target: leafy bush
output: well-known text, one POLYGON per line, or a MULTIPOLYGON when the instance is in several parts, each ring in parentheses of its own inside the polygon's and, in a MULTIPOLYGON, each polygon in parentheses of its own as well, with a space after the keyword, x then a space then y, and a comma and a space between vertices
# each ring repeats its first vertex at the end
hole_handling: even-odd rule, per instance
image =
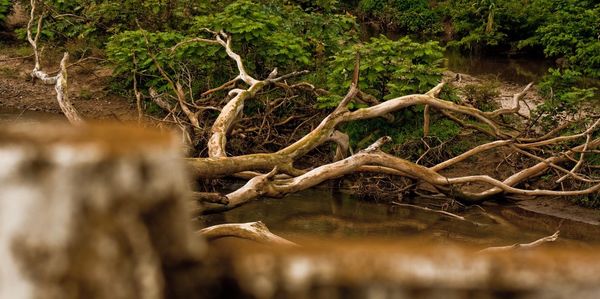
MULTIPOLYGON (((336 107, 350 84, 356 59, 356 53, 360 54, 360 71, 359 88, 363 91, 375 96, 378 100, 383 101, 408 94, 425 92, 440 82, 442 71, 441 64, 443 56, 441 47, 436 42, 418 43, 407 37, 393 41, 384 36, 372 38, 366 43, 348 47, 336 55, 328 66, 330 70, 327 85, 332 94, 318 98, 318 108, 336 107)), ((394 120, 391 124, 382 119, 375 119, 355 122, 346 125, 342 128, 350 137, 352 146, 359 148, 366 146, 381 136, 391 136, 395 144, 399 144, 422 136, 423 112, 422 106, 408 108, 394 114, 394 120)), ((440 127, 432 128, 432 132, 441 133, 446 133, 445 128, 448 123, 434 123, 440 127)), ((351 104, 351 108, 355 108, 361 105, 351 104)))
POLYGON ((527 6, 528 1, 518 0, 483 0, 479 1, 461 0, 448 0, 443 3, 441 9, 452 24, 453 40, 449 45, 472 51, 482 51, 494 49, 509 49, 517 42, 530 36, 535 30, 535 24, 528 22, 529 18, 527 6))
POLYGON ((442 71, 441 65, 443 56, 443 48, 436 42, 417 43, 406 37, 393 41, 384 36, 370 38, 369 42, 348 47, 334 57, 329 66, 330 70, 326 86, 335 94, 319 98, 319 108, 332 107, 337 105, 350 84, 355 62, 356 53, 360 54, 360 78, 359 87, 363 91, 371 94, 380 100, 388 99, 408 94, 425 92, 440 82, 442 71))
POLYGON ((12 5, 12 1, 10 0, 0 0, 0 29, 2 29, 11 10, 12 5))
POLYGON ((537 113, 542 113, 546 115, 542 120, 545 121, 547 126, 552 127, 555 125, 557 120, 571 117, 580 112, 582 104, 589 100, 597 98, 597 88, 579 88, 575 86, 580 85, 582 76, 580 72, 568 69, 563 70, 555 69, 550 69, 548 73, 539 84, 540 94, 544 97, 545 101, 538 109, 537 113))
MULTIPOLYGON (((44 37, 59 42, 75 39, 83 40, 96 46, 101 47, 110 36, 126 31, 142 28, 149 31, 166 30, 182 28, 187 24, 185 20, 186 9, 191 1, 163 0, 127 0, 123 1, 93 0, 48 0, 44 2, 44 7, 51 12, 51 16, 46 18, 44 26, 44 37)), ((28 10, 29 4, 23 3, 28 10)))
POLYGON ((463 91, 466 101, 473 105, 475 107, 483 111, 492 111, 499 108, 500 106, 496 98, 501 94, 498 90, 499 84, 496 82, 488 81, 482 84, 468 84, 464 86, 463 91))
POLYGON ((315 66, 318 58, 322 59, 334 54, 341 46, 357 38, 356 23, 351 17, 333 14, 324 14, 317 12, 307 12, 295 5, 284 5, 280 2, 263 3, 244 0, 239 0, 225 7, 223 11, 218 13, 196 17, 191 34, 201 34, 203 28, 210 28, 214 30, 223 30, 234 36, 236 49, 245 58, 249 68, 263 75, 271 71, 275 67, 286 70, 295 70, 315 66))
POLYGON ((322 81, 327 74, 321 70, 331 56, 348 42, 357 39, 356 23, 352 17, 325 12, 303 10, 300 6, 279 0, 254 2, 246 0, 225 2, 210 1, 199 3, 205 9, 202 14, 190 19, 191 28, 165 31, 130 30, 115 34, 109 40, 106 49, 109 58, 115 65, 115 73, 120 83, 130 84, 133 71, 141 78, 140 86, 164 90, 168 89, 149 53, 154 53, 157 62, 172 76, 185 72, 191 79, 193 92, 204 90, 229 80, 237 74, 235 64, 229 59, 221 46, 202 43, 189 43, 171 52, 170 48, 181 41, 195 37, 215 38, 204 29, 217 31, 222 30, 231 35, 235 52, 241 56, 248 71, 257 77, 264 77, 276 67, 283 73, 303 69, 313 70, 312 81, 322 81))
POLYGON ((358 4, 358 12, 381 26, 387 31, 399 32, 411 34, 416 34, 422 36, 435 34, 441 31, 441 25, 437 11, 430 7, 429 1, 425 0, 361 0, 358 4))
POLYGON ((598 37, 600 30, 600 5, 597 1, 563 0, 552 1, 544 0, 536 0, 532 5, 537 7, 545 17, 536 31, 531 37, 522 41, 518 46, 523 47, 535 45, 543 47, 546 57, 561 58, 566 59, 566 66, 574 69, 589 77, 600 78, 600 41, 598 37))

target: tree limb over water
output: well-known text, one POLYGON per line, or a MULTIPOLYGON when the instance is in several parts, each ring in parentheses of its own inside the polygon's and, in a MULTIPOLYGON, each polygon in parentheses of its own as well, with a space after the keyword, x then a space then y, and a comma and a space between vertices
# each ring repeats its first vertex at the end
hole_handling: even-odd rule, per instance
MULTIPOLYGON (((288 80, 308 73, 304 70, 279 76, 276 67, 265 79, 258 79, 248 73, 242 57, 234 50, 232 37, 223 31, 217 32, 205 29, 213 38, 193 38, 179 43, 170 50, 192 43, 206 43, 220 46, 234 63, 238 74, 228 82, 204 92, 203 97, 228 90, 227 103, 221 107, 196 105, 191 92, 187 92, 179 78, 171 78, 151 53, 150 55, 161 75, 169 84, 175 103, 167 103, 160 94, 150 91, 151 97, 181 128, 191 146, 199 143, 198 136, 205 127, 200 120, 200 113, 205 110, 220 111, 210 128, 206 144, 208 157, 188 158, 188 162, 196 178, 211 179, 231 176, 247 180, 245 185, 227 194, 197 193, 195 198, 203 204, 205 213, 227 210, 241 205, 260 196, 279 197, 313 187, 328 180, 359 172, 375 172, 407 177, 425 184, 434 190, 465 203, 477 203, 505 194, 531 195, 575 196, 597 193, 600 189, 600 181, 581 172, 586 156, 582 153, 596 150, 600 144, 600 138, 593 137, 600 124, 600 118, 596 117, 584 132, 554 137, 560 129, 535 139, 525 132, 502 123, 502 116, 518 115, 521 101, 532 86, 532 83, 513 96, 512 107, 498 109, 486 112, 470 106, 441 99, 439 94, 448 82, 441 82, 426 93, 401 96, 382 102, 367 100, 373 98, 358 88, 360 64, 357 56, 351 84, 346 94, 335 109, 305 135, 273 152, 269 152, 228 156, 227 147, 235 125, 245 118, 243 111, 246 102, 271 89, 280 88, 294 92, 300 89, 320 93, 325 92, 305 82, 289 85, 288 80), (341 125, 357 121, 378 118, 390 118, 391 114, 417 105, 424 106, 424 136, 430 134, 431 113, 439 113, 463 127, 483 132, 495 140, 474 147, 457 156, 429 167, 385 153, 380 147, 391 139, 384 137, 367 148, 352 155, 348 135, 338 131, 341 125), (522 168, 503 180, 481 174, 454 177, 442 174, 443 170, 472 157, 500 147, 519 153, 538 163, 522 168), (549 170, 563 172, 557 183, 568 179, 580 183, 578 189, 568 190, 526 189, 518 185, 543 174, 549 170), (333 142, 337 148, 333 162, 301 169, 295 163, 327 142, 333 142), (570 149, 544 156, 544 150, 559 145, 568 145, 570 149), (348 106, 355 99, 371 106, 353 110, 348 106), (482 190, 474 191, 464 186, 475 183, 484 186, 482 190), (568 169, 559 164, 575 160, 576 164, 568 169)), ((82 119, 69 101, 67 89, 67 53, 62 59, 60 73, 52 77, 41 70, 38 44, 44 13, 36 13, 38 1, 31 0, 31 15, 27 28, 27 37, 34 51, 35 61, 32 77, 56 86, 57 98, 63 112, 72 123, 81 123, 82 119), (32 30, 37 17, 37 30, 34 38, 32 30)), ((143 96, 135 84, 134 89, 138 104, 143 96)), ((265 126, 264 122, 257 130, 262 131, 265 126)))
MULTIPOLYGON (((583 144, 548 158, 541 158, 539 163, 519 171, 504 180, 500 180, 484 175, 449 177, 439 174, 442 170, 476 155, 498 147, 510 147, 526 153, 544 146, 555 145, 589 136, 597 129, 600 119, 596 120, 585 132, 557 137, 534 140, 522 136, 522 132, 504 129, 498 121, 499 116, 519 113, 520 102, 532 85, 527 85, 524 90, 513 96, 513 107, 499 109, 489 112, 443 100, 437 97, 446 83, 442 82, 426 93, 402 96, 372 106, 351 111, 347 106, 359 93, 357 82, 359 78, 357 61, 353 81, 346 95, 335 110, 322 120, 320 124, 309 133, 289 146, 272 153, 262 153, 228 157, 224 153, 227 132, 231 130, 231 125, 244 117, 236 107, 257 93, 250 93, 247 97, 241 98, 242 91, 232 90, 237 95, 228 102, 213 126, 208 158, 190 158, 189 162, 198 178, 215 178, 253 171, 263 171, 269 173, 256 175, 240 188, 224 196, 230 201, 227 205, 211 204, 205 206, 205 212, 221 211, 236 207, 260 196, 279 197, 315 186, 327 180, 362 171, 375 171, 410 177, 429 184, 440 192, 466 203, 478 203, 501 194, 572 196, 594 193, 600 190, 600 181, 587 178, 572 171, 561 170, 576 179, 595 184, 588 188, 570 191, 530 190, 514 187, 520 183, 537 176, 550 169, 562 169, 557 164, 564 162, 578 151, 585 151, 600 146, 600 139, 588 140, 583 144), (474 118, 487 127, 486 131, 498 140, 475 147, 460 155, 431 167, 426 167, 385 153, 379 149, 389 138, 382 139, 365 150, 339 161, 303 170, 294 169, 293 163, 323 143, 333 139, 339 125, 349 122, 380 117, 416 105, 425 105, 429 109, 474 118), (475 192, 462 189, 462 185, 475 182, 490 185, 486 190, 475 192), (292 177, 278 177, 279 172, 292 177)), ((219 33, 216 40, 225 47, 229 56, 237 62, 240 74, 236 79, 247 77, 249 87, 246 92, 256 87, 261 82, 247 75, 240 57, 232 53, 230 38, 225 42, 220 37, 224 33, 219 33)), ((347 144, 336 141, 340 148, 348 148, 347 144)), ((193 42, 213 42, 202 39, 193 42)), ((580 167, 572 167, 575 171, 580 167)))

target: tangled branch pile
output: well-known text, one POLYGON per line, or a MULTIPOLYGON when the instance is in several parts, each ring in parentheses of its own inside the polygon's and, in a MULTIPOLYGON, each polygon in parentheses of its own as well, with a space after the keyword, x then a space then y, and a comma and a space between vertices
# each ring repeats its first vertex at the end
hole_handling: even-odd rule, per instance
MULTIPOLYGON (((359 88, 360 64, 357 58, 350 88, 339 104, 306 134, 293 142, 295 131, 288 137, 289 143, 269 152, 229 155, 232 137, 237 138, 249 132, 260 131, 267 140, 278 134, 273 126, 274 119, 270 113, 300 92, 324 94, 329 93, 306 82, 291 84, 287 81, 307 73, 303 71, 280 75, 276 68, 264 79, 255 78, 247 72, 243 58, 232 49, 232 37, 223 31, 217 32, 205 29, 213 38, 194 38, 179 43, 170 50, 192 43, 206 43, 220 46, 235 64, 239 75, 221 86, 205 91, 202 97, 227 90, 226 104, 221 108, 211 105, 197 106, 192 92, 182 83, 181 76, 174 78, 168 74, 154 56, 150 54, 155 65, 171 90, 160 93, 151 89, 147 97, 138 89, 137 80, 133 80, 141 120, 143 116, 141 105, 143 97, 149 98, 168 115, 163 120, 170 119, 181 128, 185 140, 192 146, 206 142, 208 157, 196 157, 187 159, 196 177, 203 179, 216 179, 230 176, 246 180, 245 186, 227 194, 198 193, 196 198, 203 203, 202 210, 206 213, 234 208, 260 196, 279 197, 315 186, 325 181, 355 173, 379 173, 408 178, 419 183, 416 188, 426 188, 466 203, 477 203, 506 194, 530 196, 577 196, 597 193, 600 188, 600 179, 592 175, 595 167, 588 158, 598 154, 600 116, 587 114, 584 119, 573 120, 546 133, 536 134, 536 120, 520 113, 524 95, 530 90, 532 84, 513 96, 512 107, 483 111, 464 103, 457 103, 441 99, 438 95, 449 82, 442 82, 427 92, 396 97, 381 102, 359 88), (386 153, 382 147, 391 140, 388 136, 353 154, 348 135, 338 129, 344 124, 375 118, 394 119, 394 113, 414 106, 423 106, 423 131, 426 138, 429 134, 431 122, 447 119, 466 129, 483 134, 494 140, 476 146, 458 155, 429 167, 386 153), (443 175, 442 171, 467 159, 500 148, 521 155, 536 163, 522 168, 505 178, 496 178, 483 174, 459 176, 443 175), (284 89, 290 96, 269 101, 262 120, 255 120, 256 126, 240 129, 239 124, 245 120, 244 106, 261 94, 274 89, 284 89), (528 189, 521 187, 524 182, 553 172, 558 175, 557 184, 568 180, 578 188, 570 190, 528 189), (329 142, 335 143, 336 149, 332 162, 309 165, 303 160, 314 150, 329 142), (585 123, 586 129, 576 133, 565 133, 572 122, 585 123), (218 111, 218 115, 211 125, 206 124, 206 118, 200 116, 207 111, 218 111), (510 116, 526 119, 509 124, 504 120, 510 116), (485 186, 475 191, 467 185, 485 186), (361 103, 363 108, 357 108, 350 103, 361 103)), ((31 75, 57 85, 58 99, 66 115, 74 122, 80 122, 78 118, 59 84, 66 85, 65 59, 61 73, 47 81, 39 68, 39 58, 37 52, 37 37, 31 38, 31 25, 36 17, 36 1, 32 0, 31 19, 28 28, 29 40, 36 54, 36 66, 31 75)), ((283 125, 293 121, 303 123, 312 117, 293 115, 279 121, 274 125, 283 125)), ((39 15, 38 36, 42 19, 39 15)), ((239 147, 234 152, 243 152, 239 147)))

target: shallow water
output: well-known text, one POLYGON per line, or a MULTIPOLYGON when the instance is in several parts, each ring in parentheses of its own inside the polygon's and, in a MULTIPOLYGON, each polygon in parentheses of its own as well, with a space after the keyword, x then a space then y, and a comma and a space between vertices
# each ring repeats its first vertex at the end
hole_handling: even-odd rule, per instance
POLYGON ((555 66, 550 60, 529 58, 521 58, 478 56, 470 56, 450 51, 445 53, 446 63, 445 67, 454 72, 472 75, 492 78, 496 78, 503 81, 516 84, 527 84, 531 82, 537 83, 546 73, 549 68, 555 66))
MULTIPOLYGON (((466 221, 437 213, 416 208, 363 201, 350 195, 326 189, 313 189, 290 195, 280 199, 261 199, 221 214, 202 216, 199 220, 204 225, 260 221, 264 222, 274 233, 300 243, 307 238, 346 239, 379 239, 394 240, 406 238, 415 238, 433 242, 449 242, 483 247, 510 245, 516 243, 527 243, 551 234, 560 229, 561 233, 560 244, 572 246, 584 247, 593 244, 600 244, 600 227, 593 225, 530 212, 509 203, 497 204, 487 204, 481 207, 472 207, 463 212, 456 213, 465 217, 466 221)), ((418 203, 421 199, 416 198, 414 202, 418 203)))
POLYGON ((42 121, 55 120, 65 120, 64 116, 57 114, 47 112, 30 110, 21 110, 3 107, 0 107, 0 123, 21 122, 37 123, 42 121))

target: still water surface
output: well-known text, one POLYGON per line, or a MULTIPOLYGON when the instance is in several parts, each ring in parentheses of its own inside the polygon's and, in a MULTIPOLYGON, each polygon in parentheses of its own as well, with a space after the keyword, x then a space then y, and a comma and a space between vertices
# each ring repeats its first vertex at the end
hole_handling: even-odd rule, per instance
POLYGON ((551 234, 559 228, 561 232, 561 244, 571 246, 583 247, 593 244, 600 244, 600 227, 593 225, 540 214, 524 210, 510 203, 490 204, 480 207, 473 207, 458 213, 468 221, 461 220, 437 213, 416 208, 363 201, 351 195, 328 189, 313 189, 290 195, 280 199, 261 199, 224 213, 203 216, 199 219, 202 225, 262 221, 275 233, 289 239, 301 242, 304 238, 349 239, 390 239, 415 238, 433 242, 452 242, 484 247, 509 245, 516 243, 526 243, 551 234))

